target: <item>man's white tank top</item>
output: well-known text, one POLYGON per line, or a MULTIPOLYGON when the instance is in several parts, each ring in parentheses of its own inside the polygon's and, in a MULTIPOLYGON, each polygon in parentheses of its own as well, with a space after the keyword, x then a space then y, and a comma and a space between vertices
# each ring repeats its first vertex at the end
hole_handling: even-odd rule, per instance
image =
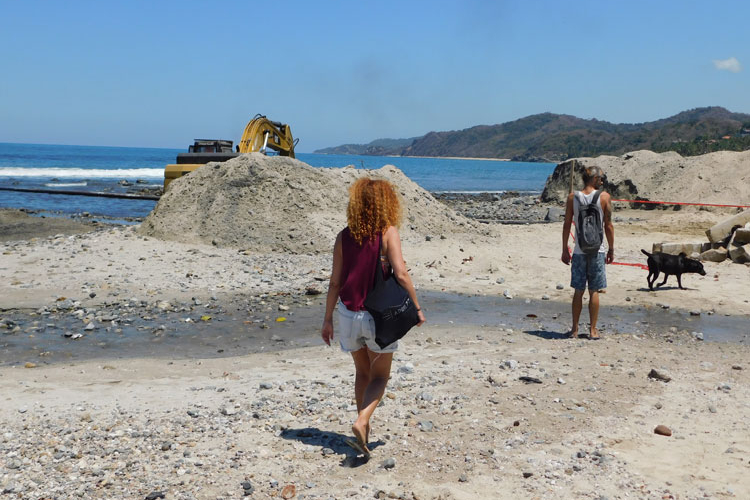
MULTIPOLYGON (((587 205, 592 202, 596 190, 592 190, 590 194, 585 194, 581 191, 575 192, 574 199, 574 222, 578 222, 578 217, 581 204, 587 205)), ((601 193, 596 205, 602 227, 604 227, 603 220, 603 210, 601 206, 601 193)), ((578 241, 576 237, 575 247, 573 253, 576 254, 582 254, 584 253, 579 247, 578 241)), ((599 249, 599 253, 605 253, 606 251, 604 242, 606 238, 602 237, 602 244, 599 249)))

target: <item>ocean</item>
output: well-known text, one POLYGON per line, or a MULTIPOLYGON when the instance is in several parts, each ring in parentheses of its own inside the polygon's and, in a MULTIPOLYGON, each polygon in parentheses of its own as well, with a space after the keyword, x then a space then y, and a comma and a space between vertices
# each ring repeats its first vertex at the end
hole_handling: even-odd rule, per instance
MULTIPOLYGON (((119 193, 153 194, 163 183, 164 165, 175 162, 176 155, 187 149, 112 147, 0 143, 0 188, 32 189, 119 193)), ((524 193, 540 193, 556 164, 437 158, 392 157, 298 153, 296 158, 314 167, 341 167, 352 165, 358 168, 374 169, 389 164, 395 165, 411 179, 425 189, 432 192, 464 192, 469 193, 518 191, 524 193)), ((87 212, 92 215, 114 219, 143 218, 154 208, 156 201, 22 192, 0 190, 0 208, 22 208, 65 216, 87 212)))

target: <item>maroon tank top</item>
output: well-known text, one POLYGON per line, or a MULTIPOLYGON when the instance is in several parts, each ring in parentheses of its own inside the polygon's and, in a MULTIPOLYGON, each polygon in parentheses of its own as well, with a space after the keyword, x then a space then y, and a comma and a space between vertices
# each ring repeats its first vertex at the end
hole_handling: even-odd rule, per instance
POLYGON ((381 234, 364 239, 361 246, 355 241, 347 227, 342 232, 342 251, 343 255, 342 276, 342 286, 339 292, 339 297, 346 308, 352 311, 365 311, 364 300, 374 284, 374 275, 376 263, 380 260, 378 254, 380 246, 381 234))

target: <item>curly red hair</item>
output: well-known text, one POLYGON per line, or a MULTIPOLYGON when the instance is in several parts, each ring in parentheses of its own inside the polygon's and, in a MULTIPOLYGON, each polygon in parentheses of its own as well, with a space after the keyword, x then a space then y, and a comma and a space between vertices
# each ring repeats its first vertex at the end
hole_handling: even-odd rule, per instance
POLYGON ((385 180, 376 180, 368 178, 360 178, 350 187, 349 200, 347 211, 347 218, 350 234, 360 245, 365 238, 373 236, 378 233, 383 233, 391 226, 399 227, 402 214, 400 200, 392 184, 385 180))

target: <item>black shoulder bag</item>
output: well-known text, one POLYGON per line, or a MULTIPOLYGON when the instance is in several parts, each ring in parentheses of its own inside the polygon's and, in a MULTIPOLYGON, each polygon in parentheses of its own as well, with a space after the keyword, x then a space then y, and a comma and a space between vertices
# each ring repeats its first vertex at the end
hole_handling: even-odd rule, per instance
POLYGON ((376 342, 382 349, 402 338, 411 328, 419 322, 417 309, 406 290, 400 284, 393 273, 392 266, 389 270, 388 274, 384 279, 380 258, 382 246, 382 236, 381 234, 376 260, 374 286, 368 293, 363 305, 374 319, 376 331, 376 342))

